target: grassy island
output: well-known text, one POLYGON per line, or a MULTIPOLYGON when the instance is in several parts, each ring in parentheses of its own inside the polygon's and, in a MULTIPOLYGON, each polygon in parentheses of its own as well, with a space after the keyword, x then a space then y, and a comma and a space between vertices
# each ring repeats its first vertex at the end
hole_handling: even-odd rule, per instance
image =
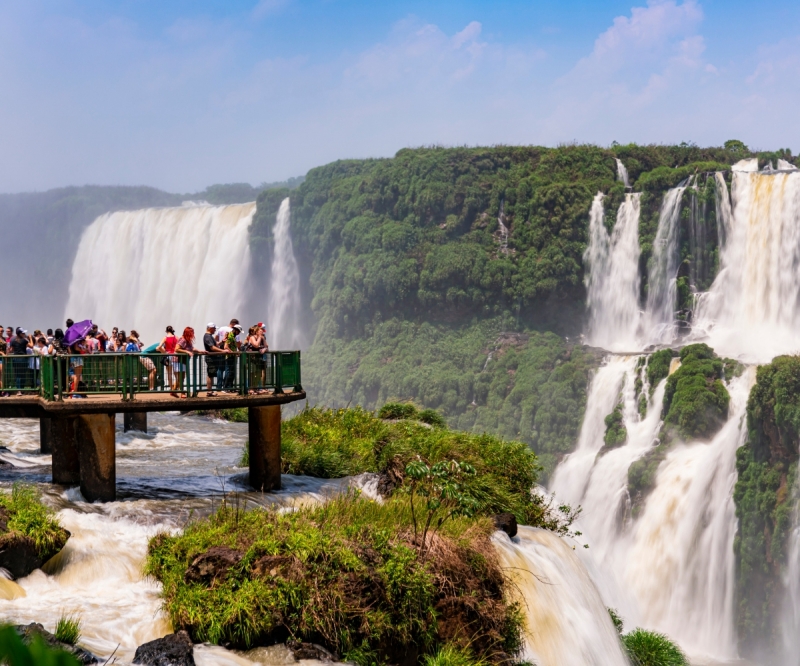
POLYGON ((371 501, 355 490, 318 505, 288 511, 261 507, 245 511, 228 501, 211 517, 189 524, 180 535, 159 534, 151 540, 145 572, 163 583, 164 606, 175 628, 186 629, 194 640, 244 647, 290 640, 320 644, 340 658, 361 664, 390 663, 511 663, 521 648, 522 611, 512 599, 489 537, 496 528, 490 516, 511 512, 519 521, 566 533, 574 516, 570 507, 554 508, 532 491, 540 469, 535 454, 523 443, 447 429, 438 413, 406 403, 387 404, 377 414, 361 409, 308 409, 283 424, 284 471, 328 478, 371 472, 379 474, 384 502, 371 501))

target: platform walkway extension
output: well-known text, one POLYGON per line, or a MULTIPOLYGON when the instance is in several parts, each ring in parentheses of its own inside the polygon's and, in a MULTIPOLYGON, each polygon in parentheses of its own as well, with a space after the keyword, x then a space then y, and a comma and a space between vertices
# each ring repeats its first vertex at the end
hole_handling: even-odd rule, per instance
POLYGON ((41 451, 52 454, 52 478, 54 483, 79 486, 87 501, 115 501, 116 495, 115 414, 123 413, 125 430, 147 430, 147 412, 211 410, 246 407, 249 415, 249 483, 259 491, 280 490, 281 405, 306 398, 301 382, 300 351, 259 353, 213 354, 100 354, 77 356, 0 356, 0 380, 4 397, 0 397, 0 418, 36 418, 40 419, 41 451))

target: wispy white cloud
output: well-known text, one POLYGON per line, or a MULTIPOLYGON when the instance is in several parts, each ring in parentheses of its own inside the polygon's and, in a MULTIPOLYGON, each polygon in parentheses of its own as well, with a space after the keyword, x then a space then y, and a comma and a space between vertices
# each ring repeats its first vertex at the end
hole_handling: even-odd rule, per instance
POLYGON ((251 13, 254 19, 260 20, 270 15, 277 13, 287 6, 291 0, 260 0, 253 9, 251 13))

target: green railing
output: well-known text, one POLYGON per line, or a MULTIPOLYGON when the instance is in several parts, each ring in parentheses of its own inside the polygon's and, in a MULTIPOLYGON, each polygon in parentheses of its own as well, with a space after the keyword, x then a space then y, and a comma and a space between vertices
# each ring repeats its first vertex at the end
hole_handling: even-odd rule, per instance
POLYGON ((77 396, 112 394, 121 396, 123 400, 133 400, 137 394, 177 393, 195 397, 208 392, 246 395, 271 391, 276 394, 281 394, 288 390, 301 392, 300 351, 282 352, 214 354, 157 354, 109 353, 74 356, 26 357, 1 356, 5 380, 7 366, 13 383, 3 390, 37 393, 47 400, 60 400, 77 396))
POLYGON ((27 394, 40 394, 42 369, 41 357, 33 355, 0 355, 0 393, 6 392, 13 395, 18 393, 27 394))

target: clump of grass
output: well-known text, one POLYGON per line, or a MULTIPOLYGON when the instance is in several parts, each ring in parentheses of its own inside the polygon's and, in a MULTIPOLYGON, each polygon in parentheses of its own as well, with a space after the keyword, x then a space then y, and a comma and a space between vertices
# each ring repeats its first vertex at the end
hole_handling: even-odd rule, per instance
POLYGON ((220 409, 220 418, 233 422, 248 422, 248 410, 245 406, 240 408, 220 409))
POLYGON ((53 511, 42 503, 40 492, 32 485, 20 483, 15 483, 10 494, 0 494, 0 507, 7 515, 7 533, 0 537, 1 540, 22 536, 30 538, 33 542, 37 553, 44 562, 62 549, 70 534, 58 523, 54 516, 53 511))
POLYGON ((238 462, 238 467, 249 467, 249 440, 246 440, 243 448, 241 456, 238 462))
POLYGON ((379 505, 354 492, 315 506, 287 513, 260 507, 244 512, 225 504, 214 516, 189 524, 181 535, 159 534, 150 541, 145 573, 163 583, 164 607, 174 627, 186 629, 195 641, 226 642, 244 648, 285 640, 287 636, 319 643, 341 658, 361 664, 398 663, 412 649, 422 655, 434 655, 441 645, 450 644, 469 649, 479 658, 495 662, 509 659, 520 650, 522 615, 516 604, 505 601, 503 576, 490 540, 494 525, 487 519, 452 518, 428 543, 429 557, 421 559, 412 535, 410 506, 406 497, 397 497, 379 505), (208 581, 187 582, 186 572, 193 560, 213 546, 235 549, 241 557, 224 575, 208 581))
POLYGON ((76 645, 81 636, 81 619, 72 615, 62 615, 57 622, 54 634, 56 639, 61 642, 70 645, 76 645))
POLYGON ((689 662, 682 650, 666 636, 662 634, 638 628, 621 637, 634 666, 689 666, 689 662))
POLYGON ((70 654, 63 650, 49 647, 39 634, 35 636, 28 642, 24 642, 15 629, 10 626, 0 626, 0 662, 14 665, 21 664, 35 664, 39 666, 79 666, 79 662, 70 654))
POLYGON ((484 666, 488 664, 486 660, 479 658, 475 658, 469 650, 453 645, 445 645, 434 654, 426 656, 423 662, 424 666, 484 666))

